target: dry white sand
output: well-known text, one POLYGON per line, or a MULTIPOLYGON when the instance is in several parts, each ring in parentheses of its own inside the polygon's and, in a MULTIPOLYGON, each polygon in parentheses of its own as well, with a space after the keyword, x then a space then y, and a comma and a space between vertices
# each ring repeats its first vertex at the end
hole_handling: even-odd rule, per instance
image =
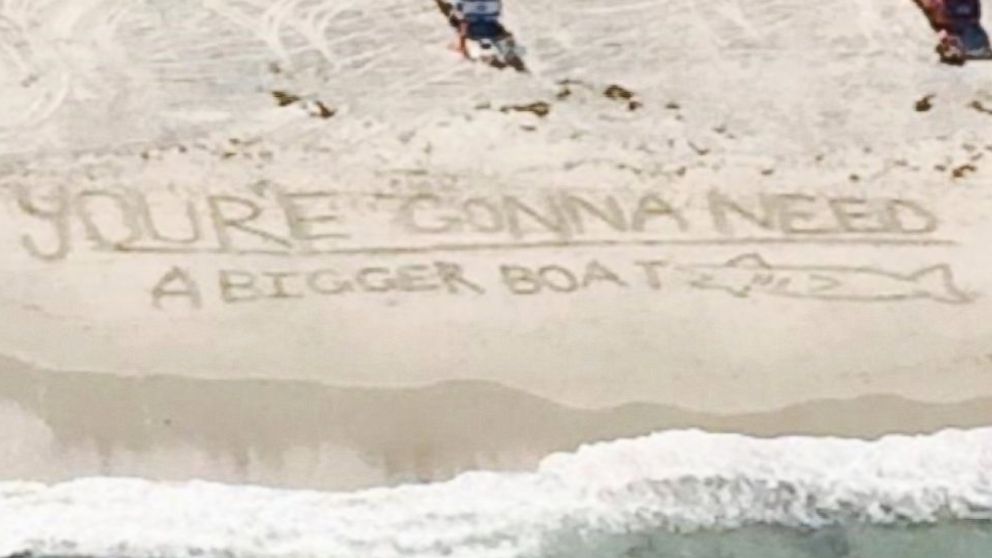
POLYGON ((444 47, 451 33, 429 1, 0 1, 0 185, 3 189, 0 352, 12 357, 4 375, 5 432, 36 431, 0 473, 58 477, 91 472, 263 480, 280 484, 357 485, 411 476, 434 477, 472 466, 518 467, 581 442, 682 424, 767 434, 795 431, 860 435, 987 424, 992 382, 989 250, 992 65, 937 66, 927 24, 908 0, 645 2, 609 0, 507 1, 508 23, 527 47, 532 75, 502 73, 465 63, 444 47), (385 397, 339 414, 332 406, 313 408, 293 446, 236 426, 253 414, 296 417, 307 392, 382 389, 385 397), (241 381, 270 382, 241 401, 222 401, 209 413, 183 424, 188 402, 174 395, 241 381), (545 411, 525 411, 531 396, 587 414, 586 426, 544 425, 545 411), (519 412, 463 414, 488 398, 451 381, 514 394, 519 412), (515 426, 483 448, 461 440, 501 419, 515 426), (101 403, 120 412, 74 423, 66 410, 101 403), (440 385, 446 407, 423 406, 411 388, 440 385), (630 404, 646 418, 631 421, 595 411, 630 404), (370 423, 407 444, 363 431, 370 423), (154 392, 168 403, 147 405, 154 392), (24 463, 61 463, 31 470, 24 463))

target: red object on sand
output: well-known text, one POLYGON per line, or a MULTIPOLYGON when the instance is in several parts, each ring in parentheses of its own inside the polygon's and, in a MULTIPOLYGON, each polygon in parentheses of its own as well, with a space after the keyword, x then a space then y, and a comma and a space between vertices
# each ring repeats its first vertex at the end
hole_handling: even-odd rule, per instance
POLYGON ((981 15, 981 5, 980 0, 915 0, 927 17, 932 27, 939 31, 948 31, 966 25, 979 23, 981 15))

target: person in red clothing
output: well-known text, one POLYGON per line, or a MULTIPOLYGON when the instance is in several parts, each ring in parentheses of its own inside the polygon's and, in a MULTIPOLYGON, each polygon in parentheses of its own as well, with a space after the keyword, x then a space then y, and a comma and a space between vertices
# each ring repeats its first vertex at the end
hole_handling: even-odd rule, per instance
POLYGON ((503 9, 502 0, 435 0, 440 10, 458 34, 457 50, 466 58, 480 60, 498 68, 511 67, 522 72, 528 71, 522 57, 523 50, 517 43, 512 33, 505 28, 501 21, 503 9), (470 43, 474 48, 470 49, 470 43))
POLYGON ((966 60, 983 59, 992 59, 992 47, 990 47, 989 38, 981 24, 981 7, 980 0, 914 0, 928 18, 932 28, 939 33, 939 43, 936 49, 942 61, 951 64, 963 64, 966 60))

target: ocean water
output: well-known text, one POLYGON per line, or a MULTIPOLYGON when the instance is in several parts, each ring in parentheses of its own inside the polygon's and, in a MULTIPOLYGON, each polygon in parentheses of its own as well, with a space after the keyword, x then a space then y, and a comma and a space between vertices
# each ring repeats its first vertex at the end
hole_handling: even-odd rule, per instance
POLYGON ((611 540, 585 540, 577 532, 573 540, 560 540, 557 548, 550 546, 540 554, 540 558, 571 558, 577 555, 596 555, 603 558, 992 558, 992 521, 952 521, 933 525, 876 526, 865 524, 851 524, 820 529, 801 529, 774 527, 750 527, 726 531, 708 531, 685 534, 663 532, 617 536, 611 540))
POLYGON ((573 453, 548 456, 530 473, 473 472, 442 483, 383 488, 347 493, 328 493, 194 482, 164 483, 135 479, 82 479, 61 484, 0 483, 0 558, 14 555, 84 558, 787 558, 992 558, 992 429, 951 430, 928 436, 891 436, 874 441, 795 437, 768 440, 684 430, 587 446, 573 453))
MULTIPOLYGON (((771 527, 752 527, 722 532, 701 532, 690 534, 662 533, 624 536, 611 540, 586 541, 578 532, 573 540, 562 539, 557 548, 552 545, 537 554, 521 551, 519 558, 571 558, 577 555, 588 555, 595 548, 600 558, 992 558, 992 522, 966 522, 960 521, 924 526, 894 526, 848 525, 815 530, 790 529, 771 527)), ((35 558, 79 558, 74 555, 39 555, 35 558)), ((86 558, 120 558, 125 552, 86 558)), ((250 552, 244 558, 259 558, 267 554, 250 552)), ((226 558, 240 558, 239 554, 222 553, 226 558)), ((457 549, 453 549, 451 556, 463 556, 457 549)), ((270 556, 282 556, 273 550, 270 556)), ((16 558, 28 558, 22 554, 16 558)))

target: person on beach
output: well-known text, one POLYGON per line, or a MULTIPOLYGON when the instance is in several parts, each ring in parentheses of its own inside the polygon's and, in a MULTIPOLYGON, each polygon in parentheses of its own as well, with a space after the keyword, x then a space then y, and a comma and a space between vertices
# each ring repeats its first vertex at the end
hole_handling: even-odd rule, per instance
POLYGON ((528 72, 527 67, 522 58, 523 49, 518 45, 513 34, 502 24, 503 7, 502 0, 435 0, 438 8, 458 34, 456 49, 467 59, 480 61, 497 68, 510 67, 520 72, 528 72))
POLYGON ((467 53, 467 41, 476 41, 483 49, 510 35, 501 22, 502 10, 502 0, 456 0, 454 4, 454 14, 458 21, 459 41, 459 48, 463 54, 467 53))
POLYGON ((939 40, 936 50, 942 62, 959 65, 969 60, 992 59, 992 48, 987 34, 981 24, 981 0, 914 0, 924 13, 933 29, 938 32, 939 40))

